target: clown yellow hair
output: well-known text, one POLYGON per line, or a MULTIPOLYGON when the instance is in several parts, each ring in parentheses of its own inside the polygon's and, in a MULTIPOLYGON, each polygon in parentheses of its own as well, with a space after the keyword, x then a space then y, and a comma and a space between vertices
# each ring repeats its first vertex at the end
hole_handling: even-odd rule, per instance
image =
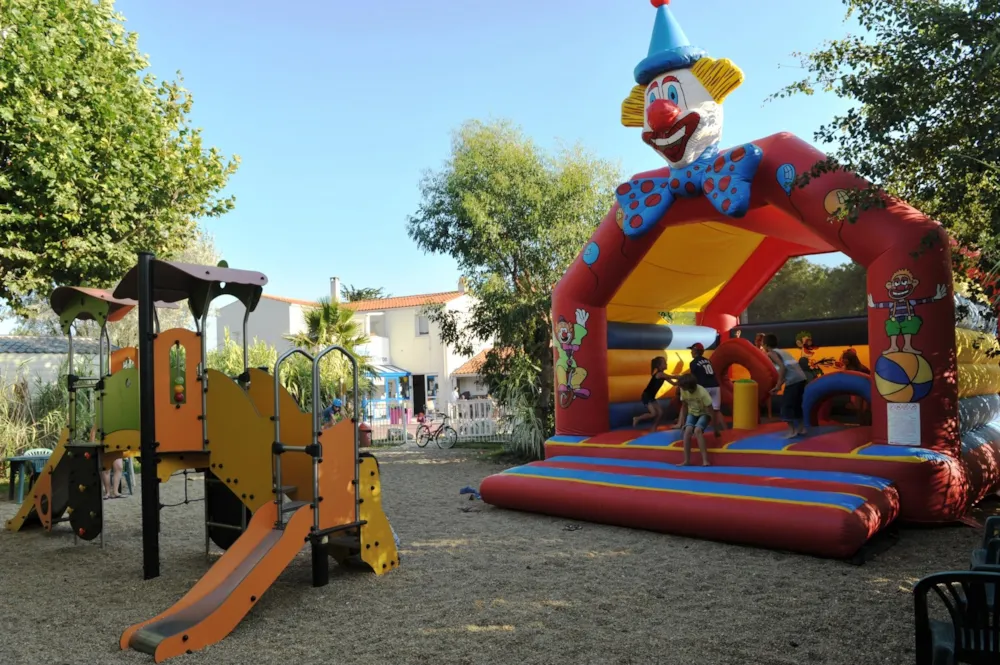
MULTIPOLYGON (((693 75, 702 84, 717 103, 722 103, 726 97, 744 81, 744 73, 729 59, 716 60, 708 57, 704 57, 697 61, 691 69, 693 75)), ((621 115, 622 124, 627 127, 643 127, 646 101, 645 96, 646 86, 638 85, 633 87, 628 97, 622 102, 621 115)))

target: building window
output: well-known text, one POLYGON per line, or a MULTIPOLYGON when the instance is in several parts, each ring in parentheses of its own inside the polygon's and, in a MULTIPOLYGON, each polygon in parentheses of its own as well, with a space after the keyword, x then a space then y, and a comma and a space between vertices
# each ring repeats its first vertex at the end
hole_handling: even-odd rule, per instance
POLYGON ((418 336, 429 335, 429 321, 427 317, 422 315, 418 315, 416 321, 416 330, 418 336))
POLYGON ((438 380, 436 375, 426 375, 426 394, 428 398, 436 398, 438 393, 438 380))
POLYGON ((385 336, 384 327, 384 316, 380 314, 376 315, 369 315, 368 320, 369 326, 369 330, 368 334, 371 336, 385 336))

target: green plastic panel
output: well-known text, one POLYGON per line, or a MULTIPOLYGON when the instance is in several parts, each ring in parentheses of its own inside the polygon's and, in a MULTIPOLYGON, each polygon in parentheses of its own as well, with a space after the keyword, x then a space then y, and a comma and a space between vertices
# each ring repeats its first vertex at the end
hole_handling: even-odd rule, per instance
POLYGON ((139 390, 139 380, 138 369, 133 367, 121 370, 105 379, 103 429, 105 434, 123 430, 138 430, 140 425, 139 390))

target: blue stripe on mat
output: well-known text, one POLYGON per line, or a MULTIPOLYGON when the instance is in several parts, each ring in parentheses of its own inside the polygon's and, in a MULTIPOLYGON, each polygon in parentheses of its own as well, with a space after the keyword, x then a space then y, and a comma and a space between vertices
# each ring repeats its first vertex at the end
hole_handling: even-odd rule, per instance
POLYGON ((521 466, 506 470, 505 474, 534 477, 555 480, 574 480, 615 485, 628 489, 667 490, 691 493, 721 495, 735 499, 746 498, 819 504, 853 511, 865 504, 865 499, 843 493, 716 482, 694 479, 682 479, 627 475, 614 473, 535 466, 521 466))
POLYGON ((792 439, 787 439, 784 432, 759 434, 736 441, 726 446, 726 450, 731 451, 780 451, 792 444, 807 441, 812 437, 839 431, 846 428, 835 426, 811 427, 809 436, 792 439))
POLYGON ((742 475, 753 477, 772 477, 776 478, 839 482, 884 489, 892 486, 892 481, 869 475, 843 472, 812 470, 714 466, 708 467, 672 465, 668 463, 626 459, 576 456, 558 456, 545 461, 583 464, 597 466, 610 466, 622 468, 680 470, 694 474, 719 474, 742 475))
POLYGON ((548 438, 546 442, 557 443, 579 443, 588 439, 590 437, 584 436, 556 435, 548 438))
POLYGON ((927 461, 950 461, 952 458, 942 453, 927 449, 907 446, 889 445, 872 445, 858 451, 858 456, 906 457, 915 457, 927 461))
POLYGON ((667 447, 683 438, 683 434, 681 430, 664 430, 653 433, 641 434, 636 438, 626 443, 625 446, 644 446, 667 447))

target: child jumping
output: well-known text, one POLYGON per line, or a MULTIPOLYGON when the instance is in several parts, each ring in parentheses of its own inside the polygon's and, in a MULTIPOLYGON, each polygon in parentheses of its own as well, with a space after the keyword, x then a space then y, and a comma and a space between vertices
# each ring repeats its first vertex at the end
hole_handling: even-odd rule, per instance
POLYGON ((681 465, 689 465, 690 461, 691 442, 692 434, 697 438, 702 459, 702 466, 709 466, 707 447, 704 435, 704 431, 710 421, 713 410, 712 399, 707 390, 700 385, 693 374, 683 374, 678 381, 678 395, 681 402, 681 408, 677 428, 683 428, 684 459, 681 465))
POLYGON ((642 402, 649 412, 633 418, 633 427, 637 427, 640 422, 653 418, 654 419, 652 431, 657 431, 663 412, 656 398, 664 382, 670 378, 665 372, 667 365, 666 358, 662 356, 651 359, 650 379, 641 396, 642 402))

